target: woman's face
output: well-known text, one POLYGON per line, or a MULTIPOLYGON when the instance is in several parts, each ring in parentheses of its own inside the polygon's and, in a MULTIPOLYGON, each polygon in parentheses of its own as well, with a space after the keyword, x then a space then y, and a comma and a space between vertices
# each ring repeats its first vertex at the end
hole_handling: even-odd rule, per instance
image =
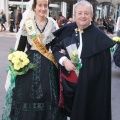
POLYGON ((47 14, 48 8, 48 0, 36 0, 37 4, 36 2, 36 9, 35 7, 36 15, 37 15, 41 17, 43 17, 47 14))

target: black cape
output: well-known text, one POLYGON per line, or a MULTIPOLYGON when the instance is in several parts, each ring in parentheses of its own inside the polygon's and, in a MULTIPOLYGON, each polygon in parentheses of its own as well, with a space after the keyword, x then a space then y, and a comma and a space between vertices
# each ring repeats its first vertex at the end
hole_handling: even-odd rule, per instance
MULTIPOLYGON (((79 74, 79 77, 76 89, 74 101, 72 109, 71 118, 71 120, 111 120, 111 60, 110 47, 112 47, 115 43, 105 34, 98 28, 92 24, 88 27, 89 28, 84 29, 84 32, 82 36, 83 40, 83 46, 81 56, 83 66, 82 67, 79 74)), ((57 39, 56 39, 58 43, 68 37, 68 36, 72 36, 73 33, 75 28, 77 27, 76 23, 72 23, 70 24, 65 26, 61 28, 54 33, 57 39)), ((53 53, 56 59, 59 60, 59 58, 56 53, 55 50, 57 49, 53 49, 53 53)))

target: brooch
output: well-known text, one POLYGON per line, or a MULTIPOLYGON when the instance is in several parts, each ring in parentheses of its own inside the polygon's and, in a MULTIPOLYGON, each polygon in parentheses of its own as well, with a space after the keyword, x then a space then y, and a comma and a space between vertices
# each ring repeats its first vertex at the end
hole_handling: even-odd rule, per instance
POLYGON ((73 29, 75 30, 76 36, 78 36, 78 32, 83 33, 83 30, 81 30, 78 28, 73 29))

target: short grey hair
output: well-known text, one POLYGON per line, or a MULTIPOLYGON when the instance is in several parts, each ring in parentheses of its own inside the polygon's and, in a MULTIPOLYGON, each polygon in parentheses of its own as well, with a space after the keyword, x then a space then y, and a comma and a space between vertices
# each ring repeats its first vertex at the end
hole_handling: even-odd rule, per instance
POLYGON ((93 7, 91 3, 85 0, 82 0, 78 2, 73 6, 74 10, 74 16, 76 13, 76 8, 81 5, 86 6, 84 5, 89 5, 90 6, 91 14, 93 14, 93 7))

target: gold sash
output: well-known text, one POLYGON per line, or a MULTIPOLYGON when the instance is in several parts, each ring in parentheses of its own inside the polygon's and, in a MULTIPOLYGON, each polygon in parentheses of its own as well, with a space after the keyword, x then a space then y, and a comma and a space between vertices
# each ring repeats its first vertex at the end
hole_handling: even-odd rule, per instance
POLYGON ((33 44, 40 53, 55 64, 56 68, 57 66, 57 64, 52 53, 48 51, 44 45, 42 43, 36 31, 33 20, 32 19, 28 19, 27 21, 26 19, 25 25, 27 33, 33 44))

